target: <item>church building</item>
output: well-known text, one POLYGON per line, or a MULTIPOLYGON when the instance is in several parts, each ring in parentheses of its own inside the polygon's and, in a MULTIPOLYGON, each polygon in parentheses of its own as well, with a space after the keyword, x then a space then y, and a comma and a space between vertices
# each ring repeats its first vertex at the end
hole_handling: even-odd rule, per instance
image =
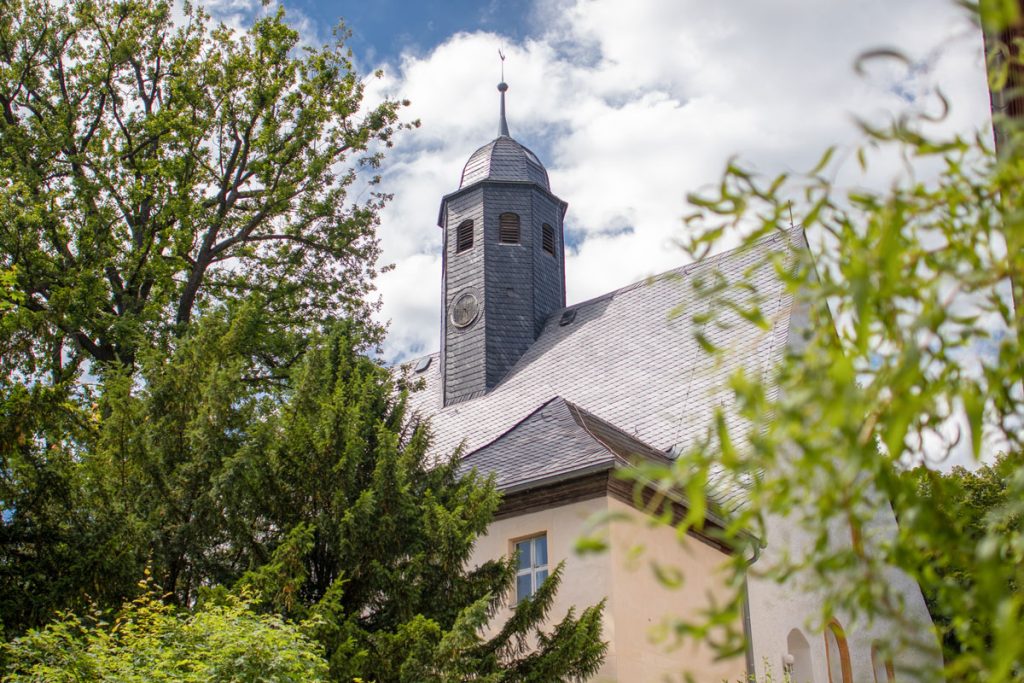
MULTIPOLYGON (((695 615, 727 590, 718 568, 734 549, 696 531, 680 539, 671 526, 646 524, 636 506, 633 484, 615 473, 638 461, 666 463, 705 434, 717 410, 723 408, 728 420, 739 420, 727 379, 738 369, 764 376, 785 353, 799 348, 806 314, 771 268, 756 268, 766 253, 807 248, 800 229, 781 230, 752 249, 725 252, 581 303, 566 306, 564 221, 568 203, 553 192, 544 166, 535 154, 511 137, 505 115, 506 84, 501 83, 499 135, 469 156, 456 190, 442 198, 438 222, 443 232, 442 325, 439 352, 411 361, 405 368, 423 388, 410 394, 410 408, 432 425, 434 453, 447 454, 462 445, 465 467, 493 474, 504 496, 498 515, 474 552, 477 561, 520 553, 514 602, 530 595, 560 561, 566 565, 554 612, 557 620, 572 604, 583 608, 607 598, 603 631, 610 648, 596 681, 642 682, 682 679, 685 671, 697 681, 745 681, 770 669, 777 681, 785 670, 799 683, 891 682, 897 679, 893 663, 880 659, 875 645, 886 636, 884 624, 854 629, 840 619, 818 632, 811 627, 821 605, 813 594, 753 579, 748 581, 746 613, 740 624, 750 642, 746 656, 717 662, 709 648, 696 642, 672 649, 650 637, 665 617, 695 615), (758 292, 768 324, 766 328, 739 320, 728 329, 699 329, 693 315, 709 307, 693 283, 716 274, 732 282, 747 280, 758 292), (572 550, 589 519, 622 513, 641 519, 607 526, 608 552, 579 556, 572 550), (650 571, 649 562, 681 568, 686 580, 681 589, 667 590, 650 571), (697 331, 726 351, 723 363, 704 353, 696 338, 697 331), (643 562, 636 561, 635 548, 643 546, 643 562)), ((918 586, 904 577, 891 577, 903 587, 908 615, 925 627, 931 624, 918 586)), ((742 488, 719 486, 707 494, 724 516, 745 502, 742 488)), ((799 549, 800 536, 779 520, 769 530, 768 547, 799 549)), ((681 494, 673 504, 683 512, 687 502, 681 494)))

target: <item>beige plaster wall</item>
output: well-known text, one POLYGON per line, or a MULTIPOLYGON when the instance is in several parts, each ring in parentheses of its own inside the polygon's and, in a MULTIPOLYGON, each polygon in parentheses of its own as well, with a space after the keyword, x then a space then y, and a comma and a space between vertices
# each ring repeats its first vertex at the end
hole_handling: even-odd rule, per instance
POLYGON ((612 523, 610 531, 612 586, 610 609, 617 628, 616 646, 619 681, 683 681, 685 672, 698 682, 743 681, 746 675, 746 662, 743 656, 724 661, 714 661, 714 653, 705 645, 689 639, 681 646, 671 646, 671 640, 656 642, 653 637, 667 618, 694 616, 709 606, 709 596, 715 596, 721 604, 729 593, 724 589, 721 568, 727 558, 721 551, 691 536, 677 537, 675 529, 661 525, 651 526, 638 511, 617 500, 611 498, 608 502, 610 513, 629 516, 633 521, 612 523), (682 570, 683 581, 680 587, 671 590, 658 581, 652 568, 653 563, 682 570))
MULTIPOLYGON (((715 571, 725 558, 721 552, 689 536, 680 543, 672 529, 661 527, 650 528, 644 523, 614 522, 608 530, 609 552, 579 557, 572 551, 576 540, 585 530, 587 522, 599 513, 624 512, 642 520, 640 513, 614 499, 603 497, 495 521, 477 544, 472 560, 474 564, 510 553, 513 540, 547 533, 550 567, 565 560, 563 581, 551 613, 552 623, 562 620, 570 605, 582 609, 608 597, 608 603, 604 613, 604 638, 610 643, 605 663, 593 682, 652 683, 683 680, 683 671, 691 673, 696 681, 738 681, 746 675, 744 658, 715 663, 709 650, 701 645, 672 649, 651 640, 652 630, 668 615, 684 615, 705 606, 708 593, 716 594, 722 590, 715 571), (687 583, 679 590, 668 590, 658 582, 650 568, 651 559, 684 569, 687 583), (640 560, 630 559, 631 549, 638 544, 646 548, 640 560)), ((491 623, 498 629, 510 612, 507 606, 491 623)))
MULTIPOLYGON (((476 564, 510 554, 514 540, 547 533, 549 567, 553 570, 560 561, 565 561, 562 583, 550 613, 552 625, 561 621, 571 606, 576 606, 578 611, 597 603, 611 593, 610 557, 607 553, 578 556, 573 551, 576 540, 584 533, 587 520, 607 510, 607 498, 597 498, 495 521, 490 526, 486 535, 478 539, 470 564, 476 564)), ((616 681, 614 647, 611 643, 604 665, 593 681, 602 683, 616 681)), ((615 627, 606 608, 603 628, 605 640, 614 643, 615 627)), ((494 632, 504 623, 512 610, 507 605, 490 622, 494 632)), ((514 593, 508 600, 514 601, 514 593)))

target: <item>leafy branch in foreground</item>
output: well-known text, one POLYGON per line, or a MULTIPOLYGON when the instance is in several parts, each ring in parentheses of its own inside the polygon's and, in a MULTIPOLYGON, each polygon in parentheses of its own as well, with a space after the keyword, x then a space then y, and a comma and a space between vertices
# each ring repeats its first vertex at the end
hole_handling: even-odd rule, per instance
MULTIPOLYGON (((746 421, 741 429, 719 420, 704 442, 663 471, 645 473, 700 496, 714 467, 726 484, 746 487, 748 503, 725 530, 726 540, 742 545, 744 529, 764 538, 767 520, 783 518, 811 536, 804 555, 763 557, 749 569, 741 552, 731 567, 737 587, 747 572, 784 583, 799 575, 823 596, 820 625, 839 610, 855 621, 893 623, 889 656, 928 648, 931 635, 908 627, 899 588, 889 580, 895 570, 919 582, 945 645, 943 671, 902 671, 923 677, 968 681, 1012 681, 1024 674, 1024 591, 1023 469, 1020 465, 1024 420, 1024 318, 1012 303, 1024 301, 1024 158, 1020 122, 997 121, 1005 135, 997 158, 986 130, 971 136, 931 133, 930 122, 903 116, 883 126, 863 125, 868 141, 855 156, 864 169, 881 153, 939 170, 922 180, 909 170, 886 190, 837 188, 831 149, 811 173, 765 179, 730 163, 716 193, 692 198, 690 254, 698 259, 719 243, 723 234, 743 234, 744 246, 782 231, 792 206, 813 246, 768 254, 762 264, 786 282, 794 307, 808 311, 805 337, 768 377, 734 374, 730 387, 746 421), (972 477, 909 476, 904 472, 915 465, 980 464, 997 452, 1007 454, 985 476, 998 477, 999 494, 980 520, 970 493, 972 477), (899 526, 879 523, 891 503, 899 526), (921 482, 934 480, 931 494, 921 495, 921 482)), ((764 325, 769 317, 753 288, 714 281, 703 292, 712 304, 705 325, 735 325, 740 310, 745 324, 764 325)), ((739 618, 741 593, 702 623, 676 624, 679 633, 698 633, 723 615, 739 618)), ((897 677, 908 660, 897 659, 897 677)))

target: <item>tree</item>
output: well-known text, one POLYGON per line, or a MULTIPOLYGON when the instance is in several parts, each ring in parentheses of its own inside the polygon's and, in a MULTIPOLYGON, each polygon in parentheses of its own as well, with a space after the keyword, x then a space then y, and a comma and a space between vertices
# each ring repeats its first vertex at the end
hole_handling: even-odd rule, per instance
POLYGON ((12 383, 2 387, 0 421, 0 505, 5 511, 0 531, 0 616, 7 637, 46 623, 56 610, 113 609, 135 596, 136 585, 147 566, 169 601, 186 606, 195 603, 199 586, 236 581, 252 564, 252 558, 231 544, 235 537, 225 512, 228 501, 220 482, 228 462, 243 448, 249 426, 275 405, 263 386, 247 381, 251 357, 267 328, 264 308, 256 301, 227 310, 207 311, 171 349, 148 348, 139 353, 136 371, 110 370, 95 393, 96 403, 83 405, 71 381, 60 385, 12 383))
POLYGON ((253 556, 270 559, 241 580, 264 597, 266 608, 297 618, 319 617, 318 639, 325 645, 334 680, 417 681, 580 681, 595 672, 603 659, 600 605, 567 616, 548 634, 541 631, 559 583, 561 571, 556 571, 533 597, 518 604, 511 619, 486 640, 480 634, 515 583, 514 558, 466 567, 476 538, 485 531, 500 500, 492 481, 471 472, 459 474, 459 452, 435 463, 427 460, 428 430, 405 412, 405 387, 395 386, 389 372, 354 351, 360 344, 355 328, 345 324, 311 348, 295 371, 286 403, 259 426, 228 477, 229 487, 249 502, 236 507, 247 520, 235 526, 253 530, 247 541, 253 556))
POLYGON ((87 412, 68 396, 67 386, 0 385, 0 560, 0 635, 5 639, 23 632, 27 627, 43 625, 59 609, 84 609, 92 600, 104 605, 117 605, 134 587, 144 558, 135 558, 137 545, 132 525, 98 497, 89 477, 80 446, 90 441, 94 426, 87 412))
POLYGON ((0 620, 7 635, 44 623, 56 609, 111 608, 134 595, 136 581, 147 561, 174 599, 190 605, 201 582, 236 580, 250 565, 248 556, 232 554, 215 484, 224 463, 304 349, 309 332, 342 317, 365 326, 367 345, 375 338, 367 299, 378 253, 374 231, 382 194, 355 203, 347 196, 355 184, 374 185, 356 175, 358 167, 374 167, 397 129, 398 102, 367 107, 341 41, 331 47, 304 49, 279 10, 240 35, 211 25, 207 15, 188 4, 173 18, 174 3, 158 0, 52 2, 0 1, 0 367, 0 510, 0 620))
POLYGON ((351 201, 349 191, 360 184, 357 168, 376 166, 397 129, 398 102, 386 101, 369 108, 362 101, 363 87, 341 42, 322 48, 303 47, 279 10, 240 34, 212 25, 204 11, 186 2, 183 16, 174 19, 170 0, 76 0, 66 3, 7 0, 0 5, 0 270, 14 273, 16 299, 0 330, 0 354, 6 371, 56 384, 75 375, 84 362, 132 367, 141 349, 159 340, 184 334, 196 313, 204 307, 262 295, 271 331, 299 333, 295 336, 270 335, 255 357, 266 375, 279 376, 301 349, 301 335, 340 315, 369 322, 371 282, 379 252, 374 231, 384 196, 370 191, 365 200, 351 201))
MULTIPOLYGON (((136 596, 138 578, 146 572, 167 604, 188 610, 231 587, 261 612, 304 624, 328 655, 332 680, 421 681, 437 680, 548 681, 580 679, 593 672, 602 661, 601 605, 567 616, 549 634, 541 631, 559 584, 559 571, 488 640, 481 635, 515 581, 512 559, 466 567, 476 537, 487 528, 499 500, 493 483, 472 473, 459 474, 459 453, 439 463, 427 461, 428 432, 405 412, 405 398, 385 369, 359 353, 365 333, 357 322, 341 324, 329 335, 313 337, 283 392, 271 394, 246 381, 249 355, 264 328, 264 308, 255 302, 230 310, 206 311, 168 353, 151 348, 139 354, 137 372, 107 373, 97 404, 84 412, 68 401, 63 421, 54 418, 52 405, 27 406, 19 413, 42 423, 27 426, 52 441, 29 438, 6 461, 16 466, 3 499, 11 511, 0 546, 0 598, 7 637, 45 626, 56 611, 107 611, 136 596)), ((56 389, 41 385, 33 390, 48 398, 56 389)), ((17 419, 6 430, 23 429, 17 419)))
POLYGON ((0 604, 6 637, 34 630, 6 649, 18 677, 112 673, 113 677, 246 677, 275 655, 251 640, 280 627, 286 654, 281 676, 320 676, 306 644, 293 640, 295 622, 323 644, 335 679, 367 675, 378 681, 557 681, 587 677, 601 662, 600 605, 566 617, 550 634, 540 631, 559 583, 559 571, 487 641, 480 635, 515 579, 511 559, 465 568, 474 540, 486 527, 499 499, 491 482, 458 471, 458 453, 442 463, 426 462, 427 430, 406 416, 404 397, 383 368, 359 354, 379 339, 368 299, 379 249, 373 232, 384 197, 355 171, 375 166, 398 128, 396 101, 364 107, 361 85, 341 44, 306 49, 278 11, 237 35, 186 2, 179 17, 171 0, 37 2, 0 0, 0 365, 0 435, 0 604), (103 614, 136 597, 142 572, 152 576, 164 604, 147 594, 122 609, 113 629, 66 614, 44 627, 55 611, 91 609, 103 614), (252 614, 246 591, 256 591, 262 616, 252 614), (356 187, 370 198, 354 204, 347 195, 356 187))
POLYGON ((999 581, 1006 581, 1002 588, 1007 595, 1018 594, 1022 588, 1017 582, 1019 576, 1001 573, 991 574, 984 565, 978 566, 975 561, 976 554, 987 537, 1003 537, 1021 532, 1024 527, 1024 505, 1010 497, 1016 488, 1012 480, 1024 471, 1024 453, 1002 453, 990 464, 983 464, 975 471, 959 466, 945 474, 921 465, 905 473, 920 509, 927 509, 939 528, 946 530, 941 552, 934 552, 930 565, 937 578, 926 586, 931 590, 925 597, 933 618, 942 634, 946 658, 951 660, 970 652, 959 642, 958 633, 961 629, 980 632, 975 635, 981 642, 993 644, 996 634, 983 632, 993 626, 987 616, 965 619, 964 615, 973 613, 974 606, 970 602, 977 582, 994 581, 993 589, 998 591, 999 581))
MULTIPOLYGON (((644 474, 646 479, 684 488, 698 502, 682 525, 704 525, 704 508, 699 501, 713 471, 718 485, 745 487, 747 504, 732 517, 722 539, 743 548, 745 531, 763 539, 766 518, 783 518, 812 534, 804 556, 764 558, 748 569, 744 553, 736 553, 731 575, 738 587, 749 571, 783 583, 798 574, 823 595, 821 625, 840 609, 858 619, 905 623, 899 594, 886 579, 894 568, 914 578, 929 598, 939 633, 958 644, 946 650, 944 671, 913 671, 924 680, 1009 681, 1024 675, 1024 591, 1024 530, 1019 522, 1024 493, 1021 418, 1024 413, 1024 317, 1012 302, 1024 301, 1024 209, 1024 159, 1020 121, 1003 120, 1002 154, 995 156, 987 129, 967 137, 933 132, 928 119, 906 115, 879 126, 861 123, 868 140, 854 157, 865 168, 876 154, 892 154, 939 169, 932 180, 922 180, 909 170, 886 190, 837 188, 831 149, 809 174, 763 178, 731 162, 716 192, 691 197, 689 254, 702 258, 728 231, 748 246, 790 224, 790 208, 812 240, 812 249, 771 254, 753 268, 771 268, 809 316, 804 343, 766 376, 733 375, 730 386, 745 422, 741 428, 719 418, 704 441, 668 468, 644 474), (934 467, 956 454, 978 464, 997 449, 1008 454, 999 464, 1001 495, 979 525, 971 494, 974 478, 956 475, 941 479, 941 510, 936 495, 920 496, 919 478, 902 472, 921 463, 934 467), (877 533, 878 513, 891 503, 900 516, 894 533, 877 533)), ((702 324, 767 326, 768 313, 748 284, 710 278, 703 292, 711 306, 702 324)), ((739 619, 743 594, 738 588, 733 600, 702 621, 676 624, 677 633, 704 636, 716 625, 739 619)), ((928 647, 929 634, 893 627, 893 650, 928 647)), ((711 644, 732 652, 742 634, 733 632, 711 644)), ((862 62, 882 57, 913 63, 897 50, 866 54, 862 62)), ((1014 2, 998 4, 1016 19, 1014 2)), ((710 354, 722 353, 703 339, 710 354)))
POLYGON ((255 613, 245 600, 228 596, 192 611, 181 611, 162 603, 157 595, 147 592, 121 608, 111 623, 97 618, 83 619, 67 613, 50 624, 2 646, 6 661, 4 681, 11 683, 34 681, 171 681, 204 683, 208 681, 325 681, 327 668, 318 645, 303 632, 306 626, 293 624, 275 616, 255 613))

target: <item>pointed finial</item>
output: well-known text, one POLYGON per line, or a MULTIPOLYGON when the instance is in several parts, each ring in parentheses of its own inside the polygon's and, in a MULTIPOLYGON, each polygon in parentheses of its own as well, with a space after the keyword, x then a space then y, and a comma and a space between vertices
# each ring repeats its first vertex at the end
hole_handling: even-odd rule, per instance
POLYGON ((504 136, 509 136, 509 132, 505 110, 505 93, 508 89, 508 85, 504 81, 504 74, 503 70, 505 58, 504 54, 499 48, 498 52, 501 62, 501 81, 497 86, 500 93, 500 110, 499 135, 504 136))

